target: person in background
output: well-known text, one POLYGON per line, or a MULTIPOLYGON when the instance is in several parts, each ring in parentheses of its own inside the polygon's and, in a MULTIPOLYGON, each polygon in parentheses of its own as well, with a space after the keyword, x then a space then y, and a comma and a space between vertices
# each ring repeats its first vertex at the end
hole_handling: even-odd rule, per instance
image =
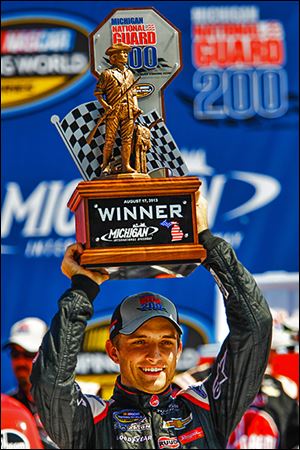
POLYGON ((34 317, 27 317, 15 323, 10 330, 10 335, 8 340, 3 347, 9 349, 10 353, 12 368, 17 381, 17 387, 6 393, 20 402, 31 412, 35 420, 41 440, 45 448, 58 448, 53 442, 47 434, 42 424, 38 414, 36 405, 33 399, 30 391, 31 387, 30 377, 33 360, 37 353, 43 338, 47 330, 47 326, 45 322, 38 318, 34 317))
POLYGON ((244 415, 234 431, 230 436, 227 448, 232 449, 288 449, 299 448, 299 407, 297 401, 291 397, 285 392, 283 384, 277 379, 271 375, 265 374, 263 380, 260 390, 254 401, 244 415))
MULTIPOLYGON (((228 447, 226 448, 241 449, 290 449, 299 448, 299 421, 298 386, 291 378, 276 371, 273 366, 278 356, 288 356, 288 353, 297 352, 299 340, 299 328, 287 326, 287 318, 279 311, 272 309, 273 323, 273 328, 271 350, 268 365, 259 391, 253 402, 230 437, 228 447)), ((282 363, 288 365, 288 359, 283 359, 282 363)), ((283 372, 287 367, 282 367, 283 372)))

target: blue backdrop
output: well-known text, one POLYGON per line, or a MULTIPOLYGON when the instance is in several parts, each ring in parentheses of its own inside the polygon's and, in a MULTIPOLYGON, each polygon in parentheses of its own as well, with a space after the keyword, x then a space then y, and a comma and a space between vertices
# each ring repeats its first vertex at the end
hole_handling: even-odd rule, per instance
MULTIPOLYGON (((210 229, 231 241, 241 261, 254 273, 279 270, 294 272, 298 270, 298 54, 298 2, 281 1, 273 2, 178 2, 174 3, 154 1, 152 5, 182 32, 183 69, 165 90, 166 122, 191 172, 203 180, 203 191, 209 202, 210 229)), ((92 100, 96 80, 83 66, 88 54, 86 37, 114 8, 149 7, 148 2, 41 2, 3 2, 3 25, 5 33, 1 45, 1 57, 3 61, 2 148, 2 341, 7 339, 12 323, 26 316, 37 316, 49 323, 57 308, 57 299, 70 284, 59 270, 65 245, 74 241, 74 221, 65 205, 81 176, 49 119, 54 113, 62 117, 77 105, 92 100), (61 79, 53 72, 47 59, 25 61, 24 56, 48 55, 43 38, 38 42, 29 43, 29 50, 16 43, 14 31, 33 29, 30 18, 46 29, 56 30, 58 25, 70 30, 69 37, 78 36, 76 43, 57 50, 69 55, 80 54, 80 59, 69 60, 61 79), (35 87, 34 96, 26 93, 28 83, 35 87), (84 74, 77 77, 76 64, 84 74)), ((214 340, 214 282, 202 267, 185 279, 113 281, 104 284, 94 306, 99 315, 108 313, 125 296, 135 291, 149 289, 167 295, 175 301, 183 315, 196 318, 206 331, 209 340, 214 340)), ((2 392, 14 384, 7 354, 2 353, 2 392)), ((60 60, 59 69, 65 64, 66 60, 60 60)))

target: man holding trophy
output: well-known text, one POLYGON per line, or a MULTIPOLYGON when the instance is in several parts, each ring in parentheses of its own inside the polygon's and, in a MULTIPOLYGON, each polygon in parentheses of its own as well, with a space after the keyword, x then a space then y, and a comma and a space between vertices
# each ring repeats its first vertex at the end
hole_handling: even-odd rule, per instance
POLYGON ((224 342, 208 379, 181 391, 172 388, 172 381, 182 346, 180 325, 175 305, 163 296, 150 292, 140 293, 127 297, 116 309, 112 317, 109 339, 106 344, 106 350, 111 359, 120 365, 120 375, 117 380, 112 398, 108 402, 94 396, 83 395, 75 381, 75 368, 86 324, 93 314, 93 301, 99 290, 98 285, 108 279, 108 275, 85 269, 78 264, 78 257, 82 251, 81 244, 74 244, 67 249, 62 265, 62 272, 72 280, 72 285, 60 299, 59 309, 43 342, 33 368, 31 379, 33 387, 32 392, 45 428, 53 440, 61 448, 93 449, 104 448, 225 448, 228 437, 257 393, 267 364, 271 338, 272 318, 268 307, 252 276, 237 259, 231 246, 223 239, 213 236, 207 227, 206 201, 198 195, 197 208, 197 224, 200 239, 208 254, 203 264, 214 276, 223 294, 230 333, 224 342))
MULTIPOLYGON (((31 379, 33 395, 42 421, 49 435, 60 448, 93 449, 137 448, 141 449, 188 448, 225 448, 229 436, 258 392, 267 363, 271 339, 272 318, 267 304, 251 275, 237 259, 232 247, 224 240, 213 235, 208 228, 206 201, 199 191, 200 180, 196 177, 187 177, 177 148, 164 124, 160 123, 153 132, 154 149, 147 161, 148 168, 169 168, 173 176, 154 179, 150 176, 135 177, 128 175, 135 170, 129 164, 135 117, 142 112, 137 105, 133 73, 125 67, 130 46, 116 41, 115 24, 136 20, 143 23, 141 33, 151 32, 151 47, 135 47, 136 55, 153 56, 139 73, 145 77, 139 91, 145 93, 143 106, 149 116, 154 102, 159 113, 142 119, 157 123, 163 109, 161 91, 180 69, 181 55, 179 31, 154 10, 141 8, 132 10, 116 10, 91 34, 93 72, 98 78, 95 94, 105 111, 97 122, 91 111, 98 111, 98 105, 90 102, 72 110, 58 127, 75 161, 81 160, 86 181, 79 183, 67 206, 75 213, 77 243, 67 248, 62 264, 62 271, 73 283, 60 299, 58 312, 54 317, 34 363, 31 379), (84 395, 75 381, 75 369, 87 322, 93 316, 93 302, 99 291, 99 285, 109 278, 150 278, 160 273, 185 276, 201 264, 213 275, 223 295, 230 332, 223 344, 209 378, 180 392, 171 385, 182 349, 182 331, 176 307, 168 298, 154 292, 141 292, 125 298, 113 312, 106 351, 110 358, 120 366, 120 374, 116 382, 112 398, 108 402, 96 396, 84 395), (121 139, 122 174, 110 175, 109 165, 118 128, 121 139), (93 148, 89 144, 95 135, 94 147, 103 145, 102 173, 108 175, 100 179, 94 179, 93 148), (165 64, 150 66, 159 52, 163 52, 165 64), (103 56, 104 47, 113 67, 98 72, 107 62, 103 56), (97 128, 105 120, 105 144, 102 130, 95 136, 97 128), (87 122, 84 126, 80 125, 83 116, 87 122)), ((142 153, 148 151, 148 145, 140 142, 142 153)), ((146 171, 146 164, 142 164, 142 172, 146 171)))

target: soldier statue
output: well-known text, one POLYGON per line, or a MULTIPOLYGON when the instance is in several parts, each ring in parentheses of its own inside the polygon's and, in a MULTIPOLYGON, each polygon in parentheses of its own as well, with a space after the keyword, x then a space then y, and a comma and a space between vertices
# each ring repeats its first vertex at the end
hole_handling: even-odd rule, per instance
POLYGON ((132 173, 136 170, 130 166, 130 161, 135 119, 144 112, 138 106, 135 86, 132 86, 135 81, 132 71, 126 67, 128 58, 128 54, 131 50, 131 46, 123 43, 114 44, 106 50, 105 54, 109 56, 111 67, 103 71, 99 77, 94 94, 105 110, 105 121, 106 127, 105 142, 103 150, 103 161, 101 166, 102 174, 106 176, 109 172, 109 164, 112 154, 118 128, 119 128, 121 140, 121 147, 122 173, 132 173))

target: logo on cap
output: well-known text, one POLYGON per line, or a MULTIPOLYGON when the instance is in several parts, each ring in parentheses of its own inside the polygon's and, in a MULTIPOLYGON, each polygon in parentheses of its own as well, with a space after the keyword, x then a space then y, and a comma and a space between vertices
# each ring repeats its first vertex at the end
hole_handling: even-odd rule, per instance
POLYGON ((20 324, 16 330, 16 332, 24 333, 28 333, 30 331, 29 326, 27 323, 22 323, 21 326, 20 324))
POLYGON ((165 311, 166 313, 166 309, 163 306, 160 299, 158 297, 150 296, 143 296, 145 297, 141 297, 139 300, 141 307, 136 309, 143 311, 165 311))

